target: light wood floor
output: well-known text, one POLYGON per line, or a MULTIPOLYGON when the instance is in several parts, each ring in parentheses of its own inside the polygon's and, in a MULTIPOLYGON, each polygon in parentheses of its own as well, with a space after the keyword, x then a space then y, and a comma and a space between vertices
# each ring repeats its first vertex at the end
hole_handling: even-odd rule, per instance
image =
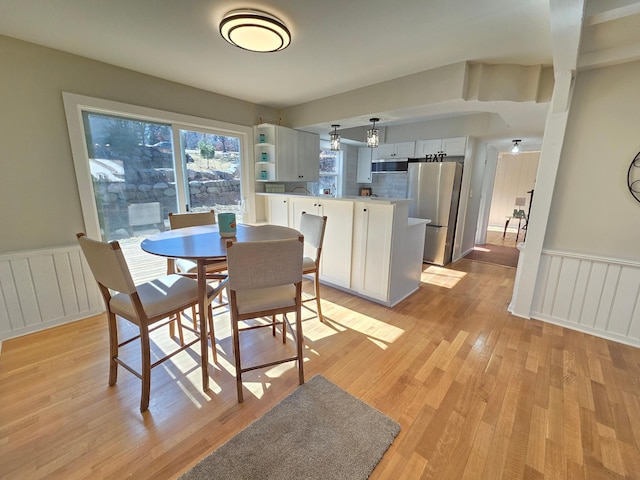
MULTIPOLYGON (((310 312, 305 313, 306 379, 319 374, 401 423, 401 432, 371 476, 375 479, 603 479, 640 478, 640 350, 544 323, 513 317, 507 313, 516 270, 462 259, 448 268, 425 267, 421 290, 392 310, 325 287, 323 307, 327 321, 322 325, 310 312)), ((227 316, 221 312, 216 321, 220 364, 210 367, 211 392, 202 393, 197 353, 181 353, 153 371, 149 412, 139 413, 140 381, 122 369, 116 387, 107 387, 108 358, 106 320, 101 316, 4 342, 0 359, 0 477, 8 479, 64 478, 159 479, 174 478, 267 411, 298 386, 294 364, 246 374, 245 404, 237 405, 227 316)), ((243 338, 244 351, 254 347, 254 357, 267 355, 264 350, 284 348, 265 331, 261 344, 252 340, 253 331, 243 338)), ((173 345, 164 330, 156 334, 154 351, 173 345)))
POLYGON ((516 242, 516 233, 511 232, 507 231, 503 239, 503 232, 501 231, 488 230, 486 237, 486 243, 488 244, 506 246, 515 248, 519 242, 523 242, 524 233, 521 231, 516 242))

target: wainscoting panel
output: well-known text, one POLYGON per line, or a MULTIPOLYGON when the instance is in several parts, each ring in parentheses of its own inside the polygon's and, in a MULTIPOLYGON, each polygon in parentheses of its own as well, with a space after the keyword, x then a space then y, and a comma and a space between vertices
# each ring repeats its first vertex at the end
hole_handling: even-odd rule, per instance
POLYGON ((73 246, 53 249, 13 253, 0 256, 0 340, 22 335, 90 316, 104 311, 102 300, 96 284, 78 246, 73 246))
POLYGON ((638 263, 544 250, 542 256, 539 275, 532 307, 532 317, 547 321, 628 344, 640 347, 640 264, 638 263))

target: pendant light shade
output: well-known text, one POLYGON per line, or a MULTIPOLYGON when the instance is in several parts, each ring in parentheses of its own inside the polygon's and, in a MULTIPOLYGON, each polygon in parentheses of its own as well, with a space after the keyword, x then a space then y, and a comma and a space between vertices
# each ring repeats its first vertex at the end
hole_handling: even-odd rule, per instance
POLYGON ((519 142, 523 141, 519 139, 518 139, 514 139, 513 141, 513 145, 510 151, 513 154, 518 154, 520 151, 520 149, 519 142))
POLYGON ((284 49, 290 44, 291 38, 290 32, 284 23, 273 15, 258 10, 248 9, 241 9, 228 12, 223 18, 220 24, 220 33, 227 42, 246 50, 257 52, 276 52, 284 49))
POLYGON ((375 123, 379 121, 379 118, 371 118, 370 120, 372 123, 372 128, 367 131, 367 146, 370 148, 374 148, 378 147, 379 143, 379 130, 375 127, 375 123))
POLYGON ((341 125, 335 125, 335 124, 331 126, 334 128, 334 131, 330 133, 330 150, 333 151, 339 151, 340 149, 340 142, 341 138, 339 134, 337 132, 337 128, 341 125))

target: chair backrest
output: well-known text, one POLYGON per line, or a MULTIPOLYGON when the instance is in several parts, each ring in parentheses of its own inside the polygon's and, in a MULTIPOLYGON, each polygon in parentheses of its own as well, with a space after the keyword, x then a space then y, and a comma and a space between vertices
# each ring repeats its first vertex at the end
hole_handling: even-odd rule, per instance
POLYGON ((283 285, 301 283, 303 258, 304 241, 303 236, 291 239, 251 242, 235 242, 231 240, 227 241, 228 286, 230 290, 238 291, 243 290, 273 287, 283 285))
POLYGON ((326 226, 327 216, 321 216, 323 217, 302 212, 299 228, 300 231, 304 237, 304 243, 314 249, 315 249, 315 257, 316 263, 319 262, 326 226))
POLYGON ((128 294, 132 294, 136 292, 136 287, 134 283, 118 241, 107 243, 90 239, 83 232, 76 235, 81 248, 94 277, 99 284, 111 290, 128 294))
POLYGON ((214 209, 208 212, 188 213, 176 214, 169 212, 169 218, 170 226, 171 230, 190 227, 204 225, 213 225, 216 223, 216 219, 214 209))

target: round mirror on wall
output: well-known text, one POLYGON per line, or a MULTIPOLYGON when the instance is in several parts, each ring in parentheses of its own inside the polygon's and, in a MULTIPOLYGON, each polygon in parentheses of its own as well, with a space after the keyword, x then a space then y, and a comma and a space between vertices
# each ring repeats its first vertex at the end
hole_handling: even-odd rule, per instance
POLYGON ((629 167, 627 180, 630 193, 634 197, 636 201, 640 202, 640 151, 632 161, 629 167))

